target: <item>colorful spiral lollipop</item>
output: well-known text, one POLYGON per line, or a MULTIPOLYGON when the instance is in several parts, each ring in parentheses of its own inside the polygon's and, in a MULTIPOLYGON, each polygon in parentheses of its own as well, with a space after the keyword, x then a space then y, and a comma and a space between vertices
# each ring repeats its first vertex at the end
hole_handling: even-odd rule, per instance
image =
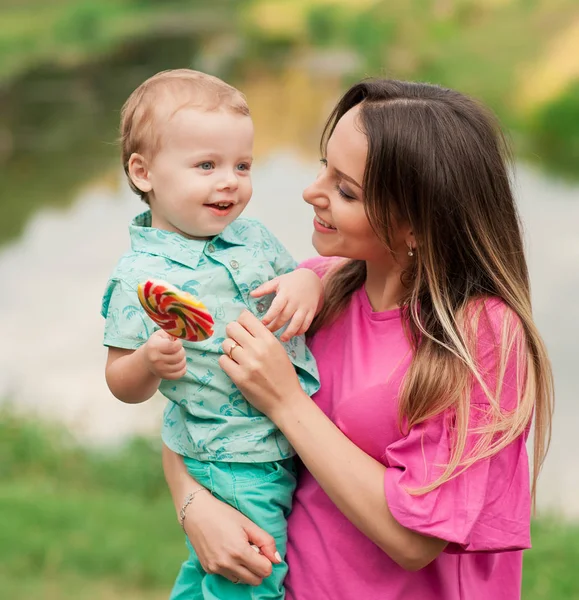
POLYGON ((202 341, 213 335, 213 329, 214 321, 204 304, 194 296, 164 281, 152 279, 138 285, 138 293, 139 301, 150 318, 164 330, 174 336, 193 342, 202 341))

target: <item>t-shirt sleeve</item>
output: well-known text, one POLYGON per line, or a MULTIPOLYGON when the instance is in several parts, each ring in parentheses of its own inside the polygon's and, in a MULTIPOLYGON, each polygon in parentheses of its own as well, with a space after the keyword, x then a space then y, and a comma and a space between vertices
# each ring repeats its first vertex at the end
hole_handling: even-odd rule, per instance
POLYGON ((300 263, 297 268, 305 268, 313 271, 321 278, 325 276, 329 272, 332 267, 336 266, 340 263, 344 262, 344 259, 337 257, 327 257, 317 256, 305 260, 300 263))
POLYGON ((128 349, 136 349, 146 342, 155 329, 154 324, 146 314, 139 301, 136 288, 122 279, 113 278, 108 283, 102 301, 101 313, 105 320, 104 338, 103 342, 104 346, 128 349))
MULTIPOLYGON (((417 495, 410 492, 436 480, 449 462, 452 444, 452 431, 455 424, 452 411, 449 410, 412 428, 406 436, 387 447, 383 459, 386 466, 385 481, 385 494, 390 511, 400 524, 419 533, 449 541, 446 552, 467 552, 504 551, 529 548, 531 503, 529 465, 525 442, 529 428, 511 443, 489 458, 479 460, 448 481, 431 491, 417 495)), ((477 339, 477 362, 485 384, 492 390, 497 390, 501 409, 511 410, 516 406, 520 392, 519 360, 523 347, 520 328, 509 346, 503 371, 499 357, 501 340, 500 324, 505 313, 504 308, 494 308, 480 321, 477 339)), ((480 428, 488 424, 493 412, 480 383, 473 383, 466 449, 466 456, 480 438, 480 428)))

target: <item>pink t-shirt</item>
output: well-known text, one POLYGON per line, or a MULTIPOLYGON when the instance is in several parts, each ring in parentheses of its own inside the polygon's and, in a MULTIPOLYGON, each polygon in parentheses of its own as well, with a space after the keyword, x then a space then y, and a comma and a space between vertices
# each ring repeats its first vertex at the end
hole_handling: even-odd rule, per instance
MULTIPOLYGON (((393 515, 404 527, 449 541, 448 547, 431 564, 417 572, 406 572, 357 529, 340 512, 305 468, 301 473, 289 524, 287 600, 519 600, 521 592, 522 550, 530 547, 530 489, 525 434, 490 459, 482 460, 430 493, 414 497, 405 490, 433 480, 434 468, 449 461, 449 414, 443 414, 413 429, 405 436, 398 428, 398 393, 411 359, 411 351, 401 323, 400 310, 373 312, 364 288, 355 291, 351 303, 335 323, 317 332, 310 345, 320 371, 321 389, 313 399, 351 441, 387 467, 384 485, 386 501, 393 515)), ((501 326, 507 307, 498 300, 488 300, 479 322, 477 360, 486 384, 492 388, 496 380, 501 326)), ((509 356, 502 385, 501 407, 513 408, 517 398, 517 357, 514 350, 509 356)), ((483 422, 489 405, 479 385, 473 386, 471 418, 472 426, 483 422)), ((321 273, 328 267, 328 259, 314 259, 303 264, 321 273)))

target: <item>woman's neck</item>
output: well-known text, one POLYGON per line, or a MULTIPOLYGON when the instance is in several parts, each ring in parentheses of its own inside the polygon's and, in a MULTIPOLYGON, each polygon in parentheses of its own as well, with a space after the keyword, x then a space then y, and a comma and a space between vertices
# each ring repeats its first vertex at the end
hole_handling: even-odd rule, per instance
POLYGON ((366 264, 367 271, 365 285, 366 292, 372 308, 376 312, 381 312, 393 309, 398 308, 406 290, 401 280, 402 268, 395 263, 391 264, 368 262, 366 264))

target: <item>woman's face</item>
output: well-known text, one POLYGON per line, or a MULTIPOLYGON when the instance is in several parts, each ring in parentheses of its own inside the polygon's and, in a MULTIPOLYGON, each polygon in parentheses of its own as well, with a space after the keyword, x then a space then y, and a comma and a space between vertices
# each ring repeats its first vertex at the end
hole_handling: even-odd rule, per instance
POLYGON ((327 156, 322 159, 322 168, 317 178, 303 193, 304 200, 313 206, 315 212, 313 244, 318 253, 323 256, 338 256, 353 259, 369 261, 391 261, 393 257, 373 231, 365 212, 362 185, 368 149, 367 139, 359 124, 359 105, 346 112, 338 122, 327 144, 327 156))

